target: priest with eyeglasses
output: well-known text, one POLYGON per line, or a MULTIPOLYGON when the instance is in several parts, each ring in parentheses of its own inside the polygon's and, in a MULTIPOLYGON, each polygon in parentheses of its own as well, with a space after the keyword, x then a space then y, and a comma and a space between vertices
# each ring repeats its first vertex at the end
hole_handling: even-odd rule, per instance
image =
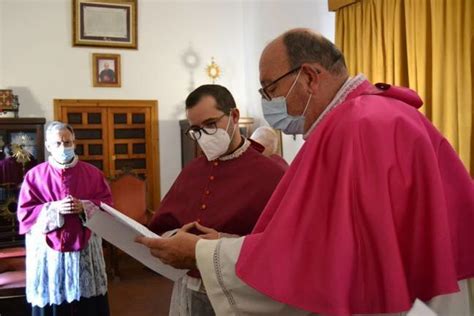
MULTIPOLYGON (((198 144, 204 155, 193 160, 183 169, 162 201, 150 225, 151 230, 164 236, 171 236, 178 230, 191 232, 205 239, 217 239, 222 236, 233 237, 243 236, 250 233, 269 199, 284 173, 286 169, 262 154, 264 147, 242 136, 238 125, 240 114, 232 95, 227 88, 214 84, 200 86, 190 93, 186 100, 186 115, 190 125, 185 134, 198 144)), ((175 282, 170 307, 170 315, 187 315, 200 316, 215 315, 199 273, 196 269, 192 269, 185 277, 175 282)))

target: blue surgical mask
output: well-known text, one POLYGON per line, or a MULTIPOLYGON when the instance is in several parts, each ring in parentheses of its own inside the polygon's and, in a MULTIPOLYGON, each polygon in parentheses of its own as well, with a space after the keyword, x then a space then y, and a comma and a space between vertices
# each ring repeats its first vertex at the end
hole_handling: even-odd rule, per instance
POLYGON ((301 72, 299 72, 294 82, 290 88, 286 96, 276 97, 278 98, 273 98, 269 101, 262 98, 262 106, 263 114, 265 119, 273 128, 282 130, 286 134, 294 135, 299 134, 304 134, 305 114, 312 96, 310 95, 306 104, 304 110, 302 114, 297 116, 292 116, 288 114, 287 109, 287 104, 286 99, 290 94, 298 79, 301 72))
POLYGON ((51 154, 55 160, 59 163, 64 164, 71 162, 75 156, 74 148, 73 146, 69 147, 64 147, 62 146, 55 149, 51 152, 51 154))

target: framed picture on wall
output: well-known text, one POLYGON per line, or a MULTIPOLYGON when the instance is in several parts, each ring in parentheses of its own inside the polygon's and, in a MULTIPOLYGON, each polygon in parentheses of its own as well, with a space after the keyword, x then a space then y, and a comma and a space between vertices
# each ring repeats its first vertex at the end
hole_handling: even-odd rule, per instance
POLYGON ((121 48, 137 49, 137 0, 72 0, 73 42, 73 46, 89 46, 98 47, 121 48))
POLYGON ((121 87, 121 60, 119 54, 101 54, 95 53, 92 54, 93 86, 96 87, 121 87))

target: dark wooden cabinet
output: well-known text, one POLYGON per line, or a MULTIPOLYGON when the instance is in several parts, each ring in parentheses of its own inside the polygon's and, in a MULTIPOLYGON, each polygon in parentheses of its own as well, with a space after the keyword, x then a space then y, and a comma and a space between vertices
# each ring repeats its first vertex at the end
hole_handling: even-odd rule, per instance
POLYGON ((44 130, 45 118, 0 118, 0 248, 16 246, 21 246, 24 242, 24 237, 17 234, 17 229, 18 225, 16 216, 18 195, 24 175, 28 170, 37 164, 44 161, 44 130))

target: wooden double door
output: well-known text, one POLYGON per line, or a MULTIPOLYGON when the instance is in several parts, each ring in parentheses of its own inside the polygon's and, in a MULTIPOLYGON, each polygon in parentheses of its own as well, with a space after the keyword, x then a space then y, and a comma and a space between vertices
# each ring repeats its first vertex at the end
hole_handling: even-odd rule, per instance
POLYGON ((118 177, 121 173, 131 171, 146 181, 147 187, 147 206, 154 209, 158 207, 160 199, 159 170, 159 151, 157 101, 139 100, 75 100, 55 99, 55 119, 70 124, 75 129, 76 143, 76 153, 81 160, 92 164, 104 172, 105 176, 111 179, 118 177))

